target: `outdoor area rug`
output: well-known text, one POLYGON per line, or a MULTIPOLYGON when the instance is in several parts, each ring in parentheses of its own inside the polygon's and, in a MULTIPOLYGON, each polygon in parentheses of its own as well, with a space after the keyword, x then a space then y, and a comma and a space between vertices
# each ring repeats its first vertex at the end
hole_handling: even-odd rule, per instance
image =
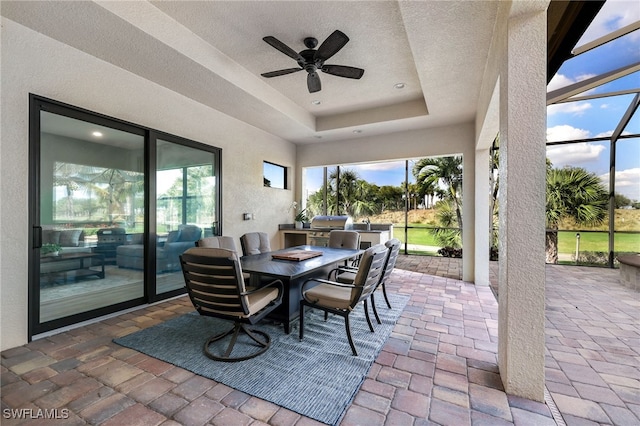
POLYGON ((365 318, 362 304, 350 314, 351 331, 359 356, 353 356, 346 335, 344 318, 332 314, 325 323, 323 311, 306 308, 304 340, 299 340, 298 321, 292 328, 291 334, 285 335, 282 324, 274 324, 266 319, 252 328, 267 332, 271 338, 271 347, 262 355, 245 361, 229 363, 213 361, 203 354, 204 342, 211 336, 232 327, 230 322, 203 316, 193 312, 114 340, 118 344, 138 351, 211 379, 248 394, 273 403, 326 424, 335 425, 340 421, 393 329, 397 320, 409 299, 408 295, 388 294, 393 309, 388 309, 380 293, 377 303, 378 311, 382 324, 377 324, 370 309, 375 332, 370 332, 365 318))

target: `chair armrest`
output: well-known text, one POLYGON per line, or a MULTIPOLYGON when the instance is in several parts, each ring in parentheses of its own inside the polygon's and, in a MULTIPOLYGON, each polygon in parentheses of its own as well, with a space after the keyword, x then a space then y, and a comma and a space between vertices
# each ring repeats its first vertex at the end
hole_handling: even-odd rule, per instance
POLYGON ((318 278, 312 278, 308 279, 302 284, 301 289, 301 293, 304 293, 306 287, 308 283, 313 282, 321 283, 322 284, 326 284, 338 287, 349 288, 355 288, 355 286, 351 284, 341 283, 324 279, 318 278))
POLYGON ((270 282, 266 284, 252 290, 241 293, 243 296, 252 294, 265 288, 273 286, 277 286, 279 290, 280 297, 282 297, 282 295, 284 291, 284 286, 282 281, 278 279, 275 280, 270 282))
POLYGON ((334 279, 337 279, 338 272, 347 272, 356 273, 358 272, 358 268, 352 266, 344 265, 333 269, 328 273, 327 277, 330 279, 332 274, 334 274, 334 279))

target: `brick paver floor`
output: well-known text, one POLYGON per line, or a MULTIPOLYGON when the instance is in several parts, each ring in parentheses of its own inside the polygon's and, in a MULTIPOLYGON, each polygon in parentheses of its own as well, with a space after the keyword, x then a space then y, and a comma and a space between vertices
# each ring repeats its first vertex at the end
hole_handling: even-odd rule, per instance
MULTIPOLYGON (((571 425, 613 424, 640 425, 638 330, 638 294, 619 285, 616 271, 595 268, 547 267, 547 387, 553 403, 548 405, 505 394, 497 368, 497 305, 491 289, 461 282, 459 260, 401 255, 386 289, 412 296, 393 332, 340 424, 345 425, 556 425, 552 413, 556 405, 562 416, 559 422, 571 425)), ((27 424, 171 425, 315 425, 316 421, 174 366, 112 343, 112 339, 194 310, 186 297, 182 297, 46 337, 1 353, 1 377, 2 425, 27 424), (15 418, 19 415, 57 415, 66 419, 28 420, 15 418)))

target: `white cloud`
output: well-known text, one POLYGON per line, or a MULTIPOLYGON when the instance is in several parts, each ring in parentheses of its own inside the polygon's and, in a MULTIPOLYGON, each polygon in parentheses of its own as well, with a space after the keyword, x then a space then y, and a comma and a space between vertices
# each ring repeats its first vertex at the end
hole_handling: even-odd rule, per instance
POLYGON ((600 144, 588 144, 581 143, 577 144, 572 144, 551 146, 547 147, 547 156, 552 163, 554 167, 562 167, 566 165, 580 166, 597 161, 603 151, 605 151, 606 147, 600 144))
MULTIPOLYGON (((622 194, 632 200, 640 200, 640 168, 633 168, 624 170, 616 171, 616 183, 615 192, 622 194)), ((608 188, 609 183, 609 172, 600 176, 600 178, 608 188)))
POLYGON ((378 171, 382 171, 393 170, 401 167, 404 168, 405 162, 403 161, 393 161, 391 162, 387 162, 371 163, 359 165, 347 165, 346 167, 355 169, 355 170, 378 171))
POLYGON ((617 0, 607 0, 603 7, 583 35, 576 46, 581 46, 587 43, 610 33, 616 30, 639 20, 640 20, 640 8, 637 1, 617 0))
POLYGON ((613 130, 607 130, 609 131, 602 132, 594 136, 597 138, 600 137, 609 137, 613 134, 613 130))
POLYGON ((556 73, 548 84, 547 88, 547 92, 549 92, 569 85, 575 82, 575 81, 571 79, 560 73, 556 73))
POLYGON ((564 113, 576 115, 583 115, 585 111, 586 111, 592 108, 592 105, 588 102, 568 102, 566 103, 554 104, 547 107, 547 115, 553 115, 557 113, 564 113))
POLYGON ((559 125, 547 129, 546 134, 546 138, 548 142, 567 141, 585 139, 589 138, 590 134, 589 130, 581 129, 576 128, 569 125, 559 125))

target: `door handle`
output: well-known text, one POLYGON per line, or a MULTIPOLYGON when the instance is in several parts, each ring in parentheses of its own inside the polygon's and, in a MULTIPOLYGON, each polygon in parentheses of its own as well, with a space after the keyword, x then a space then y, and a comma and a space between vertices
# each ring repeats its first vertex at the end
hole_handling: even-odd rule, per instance
POLYGON ((41 248, 42 246, 42 227, 40 226, 33 226, 33 248, 41 248))

